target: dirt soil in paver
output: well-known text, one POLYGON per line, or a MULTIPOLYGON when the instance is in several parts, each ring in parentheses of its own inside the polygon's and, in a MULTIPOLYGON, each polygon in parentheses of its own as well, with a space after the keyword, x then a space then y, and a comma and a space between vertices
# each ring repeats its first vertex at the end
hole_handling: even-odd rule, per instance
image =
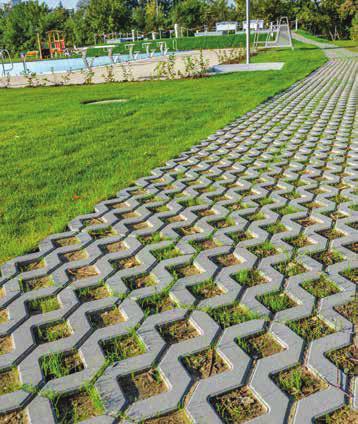
POLYGON ((208 282, 204 282, 197 285, 187 287, 189 291, 193 294, 198 301, 199 301, 217 296, 221 295, 224 291, 218 287, 213 281, 206 281, 208 282))
POLYGON ((253 419, 266 413, 266 410, 253 394, 249 388, 245 387, 242 387, 218 396, 210 400, 219 416, 223 419, 224 423, 242 423, 253 419))
POLYGON ((284 348, 271 334, 267 333, 263 333, 251 336, 247 338, 239 339, 238 342, 239 346, 254 359, 258 359, 270 356, 280 352, 284 350, 284 348))
POLYGON ((18 372, 16 368, 12 368, 12 369, 5 371, 0 371, 0 395, 2 395, 13 392, 20 389, 21 385, 18 372))
POLYGON ((340 349, 329 352, 326 355, 329 360, 330 360, 339 368, 346 374, 351 375, 358 375, 358 346, 353 344, 352 345, 344 347, 340 349))
POLYGON ((168 344, 174 344, 186 340, 193 338, 199 335, 198 331, 186 320, 181 320, 173 323, 167 324, 160 327, 159 331, 161 335, 168 344))
POLYGON ((28 416, 25 411, 21 410, 16 410, 18 411, 15 411, 3 414, 0 414, 0 424, 30 424, 28 416))
POLYGON ((54 241, 55 246, 58 247, 64 247, 77 244, 81 242, 75 237, 68 237, 66 238, 59 239, 54 241))
POLYGON ((356 424, 358 421, 358 411, 352 409, 347 406, 341 408, 315 420, 315 424, 356 424))
POLYGON ((191 424, 184 411, 181 410, 155 418, 149 419, 144 421, 144 424, 191 424))
POLYGON ((216 351, 215 349, 208 349, 186 357, 183 360, 184 365, 186 366, 189 372, 193 375, 195 379, 204 379, 209 377, 213 375, 219 374, 225 371, 229 368, 227 364, 216 351))
POLYGON ((130 257, 121 259, 111 262, 111 264, 114 268, 115 269, 128 269, 133 268, 141 264, 140 263, 134 256, 130 257))
POLYGON ((35 331, 35 338, 39 344, 50 342, 64 338, 69 337, 72 333, 71 329, 66 322, 62 321, 48 325, 44 325, 36 328, 35 331))
POLYGON ((191 242, 192 246, 199 252, 204 250, 213 249, 219 246, 211 239, 206 239, 206 240, 191 242))
POLYGON ((8 321, 8 313, 6 309, 0 309, 0 324, 8 321))
POLYGON ((310 316, 312 317, 303 318, 296 321, 292 321, 286 324, 300 336, 307 341, 312 341, 330 334, 334 333, 334 330, 318 317, 316 316, 310 316))
POLYGON ((45 263, 43 259, 41 259, 39 260, 34 261, 27 263, 22 263, 18 264, 19 273, 20 272, 27 272, 37 270, 42 268, 45 267, 45 263))
POLYGON ((85 266, 83 267, 71 269, 67 269, 67 272, 70 278, 70 281, 74 281, 92 277, 99 275, 95 267, 93 266, 85 266))
POLYGON ((12 351, 14 347, 13 343, 12 338, 11 336, 2 336, 4 337, 0 337, 0 355, 2 355, 8 353, 12 351))
POLYGON ((90 315, 90 320, 93 327, 97 329, 117 324, 126 320, 124 318, 123 316, 119 310, 117 306, 112 308, 108 309, 105 310, 92 312, 90 315))
POLYGON ((150 275, 146 274, 141 276, 136 277, 132 277, 124 280, 125 283, 130 290, 140 289, 141 288, 149 286, 153 286, 157 284, 153 278, 150 275))
POLYGON ((88 253, 84 250, 78 250, 76 251, 75 251, 67 253, 61 255, 61 260, 64 262, 69 262, 82 260, 88 258, 88 253))
POLYGON ((152 369, 138 374, 133 375, 129 375, 119 379, 119 383, 124 394, 128 402, 132 403, 137 400, 145 399, 159 394, 164 392, 168 390, 160 374, 157 370, 152 369))
POLYGON ((86 227, 95 225, 99 225, 104 223, 104 220, 100 218, 93 218, 91 219, 87 219, 82 221, 83 226, 86 227))
POLYGON ((46 276, 45 277, 35 278, 36 279, 26 280, 20 281, 20 285, 22 289, 23 292, 33 291, 34 290, 38 290, 42 288, 53 286, 54 284, 53 280, 50 277, 46 276))
POLYGON ((56 414, 63 424, 69 424, 74 422, 78 422, 100 415, 101 411, 95 406, 90 397, 86 392, 81 392, 68 396, 60 398, 56 406, 56 414))
POLYGON ((178 278, 189 277, 191 276, 200 274, 202 272, 194 265, 186 265, 182 266, 176 267, 173 269, 178 278))
POLYGON ((99 286, 93 286, 87 287, 80 289, 77 291, 77 295, 81 303, 82 302, 83 303, 92 301, 102 299, 111 295, 106 285, 101 285, 99 286))
POLYGON ((273 375, 274 380, 280 387, 284 391, 297 400, 301 399, 310 395, 316 392, 324 389, 329 386, 321 379, 315 375, 305 367, 299 365, 293 368, 286 370, 282 371, 274 376, 273 375))
POLYGON ((337 293, 341 290, 331 281, 322 274, 319 279, 302 283, 302 287, 314 296, 320 299, 337 293))
POLYGON ((220 266, 225 267, 233 266, 241 263, 240 261, 234 254, 230 253, 231 254, 226 254, 218 256, 215 257, 214 260, 215 263, 220 266))
POLYGON ((69 352, 52 355, 45 357, 40 361, 42 370, 46 381, 48 381, 78 372, 84 369, 83 363, 78 352, 71 351, 73 352, 69 352))
POLYGON ((117 337, 106 340, 101 343, 105 356, 109 359, 115 361, 119 361, 131 357, 139 355, 145 352, 145 350, 143 346, 138 339, 138 336, 126 335, 117 337))
POLYGON ((343 305, 342 305, 335 307, 335 310, 346 318, 354 324, 357 325, 358 323, 358 297, 352 301, 343 305))
POLYGON ((102 245, 102 250, 106 253, 112 253, 119 252, 119 251, 127 249, 126 245, 123 242, 119 241, 120 242, 116 242, 104 245, 103 247, 102 245))
POLYGON ((159 313, 173 309, 176 305, 175 304, 167 293, 158 294, 143 298, 138 301, 139 304, 146 314, 151 314, 159 313))
POLYGON ((341 274, 346 278, 355 283, 358 283, 358 268, 353 268, 355 269, 350 269, 344 270, 341 274))

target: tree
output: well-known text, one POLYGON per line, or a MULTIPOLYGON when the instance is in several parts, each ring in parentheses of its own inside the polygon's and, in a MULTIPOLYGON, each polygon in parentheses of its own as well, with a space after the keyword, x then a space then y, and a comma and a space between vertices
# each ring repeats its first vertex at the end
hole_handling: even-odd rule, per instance
POLYGON ((192 29, 200 27, 204 24, 204 17, 205 9, 207 6, 205 2, 201 0, 183 0, 175 5, 172 9, 171 14, 171 18, 172 24, 177 23, 187 28, 192 29))
POLYGON ((149 0, 146 5, 145 8, 145 27, 146 31, 150 32, 151 31, 158 31, 163 26, 165 18, 164 15, 161 5, 159 4, 157 0, 149 0))
POLYGON ((130 29, 130 24, 131 12, 128 0, 90 0, 88 7, 86 9, 85 20, 89 30, 93 33, 110 33, 122 30, 130 29))

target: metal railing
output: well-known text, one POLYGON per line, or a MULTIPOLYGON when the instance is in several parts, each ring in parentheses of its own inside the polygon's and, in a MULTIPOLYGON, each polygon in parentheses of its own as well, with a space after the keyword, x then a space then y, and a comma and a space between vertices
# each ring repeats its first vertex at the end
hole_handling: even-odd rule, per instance
POLYGON ((0 49, 0 62, 2 69, 2 76, 6 76, 7 74, 8 73, 13 70, 14 66, 9 52, 7 49, 0 49))

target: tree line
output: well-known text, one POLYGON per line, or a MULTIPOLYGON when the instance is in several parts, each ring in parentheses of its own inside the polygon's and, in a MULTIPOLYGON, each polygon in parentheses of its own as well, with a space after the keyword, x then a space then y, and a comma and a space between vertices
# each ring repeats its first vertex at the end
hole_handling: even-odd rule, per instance
MULTIPOLYGON (((192 35, 195 30, 202 30, 206 27, 212 29, 216 22, 228 20, 241 21, 245 20, 245 0, 238 0, 230 3, 226 0, 79 0, 76 9, 72 11, 65 9, 60 2, 57 7, 51 9, 44 3, 34 0, 30 0, 16 5, 10 9, 3 9, 0 13, 0 47, 6 48, 13 54, 22 51, 36 49, 38 33, 43 40, 47 30, 56 29, 65 31, 67 44, 79 46, 93 43, 99 34, 122 33, 134 29, 142 33, 156 32, 173 28, 175 22, 184 28, 184 35, 188 34, 192 35)), ((274 22, 281 16, 287 16, 292 21, 298 19, 299 27, 327 38, 358 38, 358 16, 356 0, 251 0, 251 18, 264 19, 266 23, 274 22)))

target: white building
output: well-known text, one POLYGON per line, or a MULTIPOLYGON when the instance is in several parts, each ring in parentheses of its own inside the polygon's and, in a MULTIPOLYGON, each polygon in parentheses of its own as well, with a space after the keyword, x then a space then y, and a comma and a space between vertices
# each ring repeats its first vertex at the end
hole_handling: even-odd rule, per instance
MULTIPOLYGON (((264 20, 250 20, 250 29, 255 30, 256 28, 260 29, 264 29, 264 20)), ((247 20, 243 21, 243 30, 246 30, 247 28, 247 20)))
POLYGON ((238 28, 238 22, 232 21, 224 21, 222 22, 217 22, 216 25, 216 31, 234 31, 236 32, 238 28))

